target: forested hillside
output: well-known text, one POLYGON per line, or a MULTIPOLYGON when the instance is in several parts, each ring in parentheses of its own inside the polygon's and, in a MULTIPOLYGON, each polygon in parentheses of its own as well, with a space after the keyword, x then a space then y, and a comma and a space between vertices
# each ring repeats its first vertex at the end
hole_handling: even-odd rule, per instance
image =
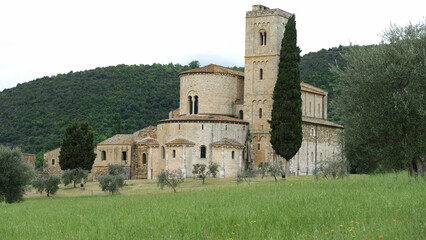
MULTIPOLYGON (((121 118, 121 133, 130 133, 150 125, 156 125, 157 120, 167 118, 169 111, 178 108, 179 102, 179 81, 178 74, 183 71, 199 67, 198 61, 193 61, 187 66, 182 66, 178 64, 129 65, 122 65, 100 68, 79 72, 75 72, 37 79, 0 92, 0 144, 12 146, 20 146, 24 152, 33 153, 39 153, 39 159, 43 152, 59 147, 67 124, 74 120, 87 121, 95 134, 95 144, 116 134, 119 118, 121 118)), ((301 80, 329 91, 329 100, 333 99, 332 85, 337 81, 329 72, 329 63, 343 63, 339 53, 346 48, 340 47, 313 53, 309 53, 303 56, 300 64, 301 80)), ((333 112, 329 117, 337 119, 333 112)), ((239 70, 244 68, 233 67, 239 70)))

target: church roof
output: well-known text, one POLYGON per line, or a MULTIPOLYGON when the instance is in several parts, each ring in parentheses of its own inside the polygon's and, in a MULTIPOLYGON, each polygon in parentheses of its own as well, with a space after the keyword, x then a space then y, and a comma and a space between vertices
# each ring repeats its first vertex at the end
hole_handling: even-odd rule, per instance
POLYGON ((213 64, 209 64, 211 65, 204 66, 199 68, 186 71, 180 73, 179 75, 187 74, 192 73, 219 73, 235 75, 239 76, 244 77, 244 72, 229 68, 228 68, 213 64))
POLYGON ((175 139, 165 144, 169 146, 170 145, 190 145, 192 146, 196 144, 188 140, 181 138, 177 138, 179 139, 175 139))
POLYGON ((145 138, 140 140, 136 140, 136 143, 140 145, 159 145, 158 141, 156 139, 148 137, 149 138, 145 138))
POLYGON ((199 121, 214 122, 228 122, 244 124, 249 124, 249 123, 241 119, 236 118, 227 116, 219 115, 183 115, 185 116, 181 116, 169 119, 160 120, 157 122, 158 124, 172 122, 180 122, 191 121, 195 122, 199 121))
POLYGON ((214 147, 221 146, 232 147, 239 148, 243 148, 244 146, 240 143, 234 140, 226 138, 223 138, 222 140, 215 142, 212 143, 212 146, 216 146, 214 147))
POLYGON ((327 95, 327 91, 323 90, 324 89, 318 88, 316 87, 306 83, 302 81, 301 84, 301 90, 304 91, 313 93, 323 95, 327 95))
POLYGON ((134 142, 133 138, 133 134, 118 134, 105 140, 100 143, 97 144, 99 145, 129 145, 133 143, 134 142))
POLYGON ((308 117, 302 117, 302 122, 304 122, 316 124, 327 126, 339 128, 345 128, 342 125, 331 122, 327 120, 323 119, 308 117))

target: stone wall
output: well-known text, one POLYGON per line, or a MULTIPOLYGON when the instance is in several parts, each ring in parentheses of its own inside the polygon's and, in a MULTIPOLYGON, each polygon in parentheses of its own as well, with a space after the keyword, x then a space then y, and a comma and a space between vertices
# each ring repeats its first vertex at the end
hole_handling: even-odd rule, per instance
POLYGON ((60 148, 58 148, 51 151, 47 152, 43 155, 44 160, 43 163, 43 172, 45 172, 49 174, 62 174, 62 171, 60 167, 59 162, 60 148))
POLYGON ((22 153, 23 157, 23 161, 30 165, 33 168, 31 169, 35 169, 35 166, 36 156, 37 155, 33 154, 22 153))

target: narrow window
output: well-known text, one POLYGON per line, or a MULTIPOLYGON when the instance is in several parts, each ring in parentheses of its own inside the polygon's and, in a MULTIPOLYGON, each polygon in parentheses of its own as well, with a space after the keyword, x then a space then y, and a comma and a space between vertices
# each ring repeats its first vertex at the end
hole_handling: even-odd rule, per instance
POLYGON ((177 157, 176 156, 176 150, 173 150, 173 158, 177 157))
POLYGON ((260 45, 262 46, 266 46, 267 36, 266 32, 263 30, 260 32, 260 45))
POLYGON ((143 156, 142 163, 145 164, 147 163, 147 157, 145 153, 143 153, 143 156))
POLYGON ((201 146, 200 151, 200 158, 206 158, 206 147, 205 146, 201 146))
POLYGON ((315 132, 314 128, 311 128, 311 135, 310 133, 311 136, 315 136, 315 132))
POLYGON ((243 110, 240 110, 239 113, 239 118, 242 119, 243 119, 243 110))
POLYGON ((52 161, 52 165, 55 165, 55 159, 52 159, 51 163, 52 161))
POLYGON ((260 68, 260 77, 259 75, 261 81, 262 79, 263 81, 263 70, 264 69, 260 68))
POLYGON ((258 143, 258 150, 260 150, 260 143, 258 143))
POLYGON ((127 160, 127 153, 128 152, 124 151, 122 153, 122 160, 125 161, 127 160))
POLYGON ((267 34, 265 31, 263 37, 264 38, 263 43, 264 46, 266 46, 267 40, 267 34))
POLYGON ((264 39, 263 36, 263 32, 260 32, 260 45, 263 46, 264 45, 263 40, 264 39))
POLYGON ((106 151, 102 151, 102 152, 101 156, 102 154, 101 158, 102 156, 101 160, 105 161, 106 159, 106 151))
POLYGON ((165 149, 163 145, 162 148, 162 158, 165 159, 165 149))
POLYGON ((259 118, 262 118, 262 108, 260 108, 259 111, 259 118))
POLYGON ((235 157, 235 151, 232 151, 232 159, 236 158, 235 157))
POLYGON ((194 114, 198 114, 198 96, 195 96, 194 107, 194 114))
POLYGON ((178 129, 180 129, 180 123, 178 126, 178 129))
POLYGON ((204 130, 204 127, 202 123, 202 128, 200 129, 204 130))
POLYGON ((189 105, 189 114, 192 114, 192 109, 193 111, 192 107, 193 103, 192 102, 192 97, 190 96, 188 97, 189 105))

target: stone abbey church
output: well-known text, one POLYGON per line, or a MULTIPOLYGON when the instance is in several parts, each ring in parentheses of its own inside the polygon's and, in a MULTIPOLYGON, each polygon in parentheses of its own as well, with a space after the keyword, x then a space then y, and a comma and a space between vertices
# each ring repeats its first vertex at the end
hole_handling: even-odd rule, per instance
MULTIPOLYGON (((191 177, 193 165, 199 163, 208 165, 210 161, 220 164, 220 177, 234 177, 251 164, 256 167, 261 162, 270 162, 277 158, 270 143, 270 128, 268 121, 271 117, 273 92, 278 72, 279 55, 285 26, 291 14, 279 9, 270 9, 261 5, 254 5, 252 11, 246 12, 245 63, 245 71, 243 72, 213 64, 180 73, 180 107, 170 112, 168 119, 159 120, 156 126, 150 126, 130 134, 118 134, 98 144, 95 150, 97 154, 90 176, 95 180, 98 175, 106 173, 109 164, 121 164, 128 168, 129 179, 153 179, 163 170, 181 170, 185 177, 191 177)), ((343 126, 327 121, 327 92, 323 90, 302 82, 301 87, 303 141, 298 153, 290 161, 290 172, 294 175, 303 175, 312 174, 316 164, 327 159, 332 159, 340 155, 338 138, 343 126)), ((58 162, 59 148, 45 154, 45 170, 49 172, 60 171, 58 162)))

